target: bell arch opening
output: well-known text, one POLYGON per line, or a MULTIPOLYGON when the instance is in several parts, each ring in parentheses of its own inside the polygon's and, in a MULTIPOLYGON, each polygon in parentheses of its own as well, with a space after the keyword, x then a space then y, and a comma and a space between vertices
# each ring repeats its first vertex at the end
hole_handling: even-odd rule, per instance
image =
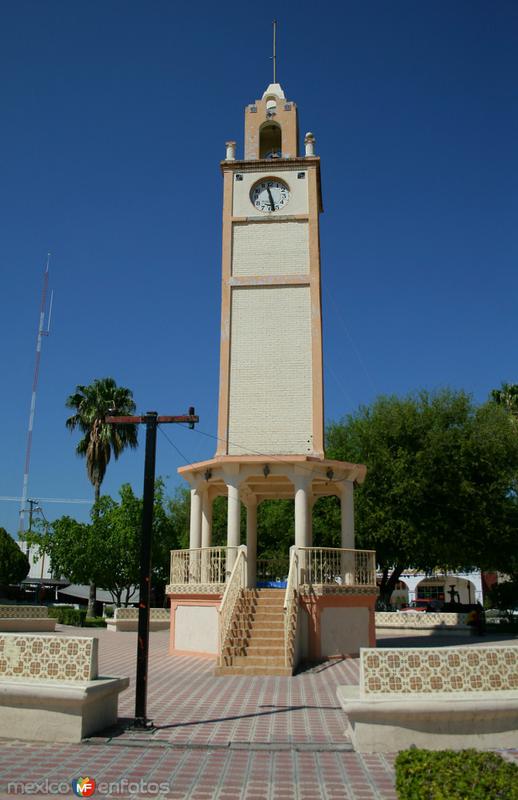
POLYGON ((280 125, 273 122, 266 122, 260 130, 259 155, 260 159, 273 158, 280 158, 282 154, 282 134, 280 125))

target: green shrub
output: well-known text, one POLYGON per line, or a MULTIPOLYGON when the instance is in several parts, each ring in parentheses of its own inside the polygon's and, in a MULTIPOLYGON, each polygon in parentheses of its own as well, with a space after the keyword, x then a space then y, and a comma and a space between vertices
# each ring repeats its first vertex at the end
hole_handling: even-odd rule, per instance
POLYGON ((115 610, 113 606, 105 606, 104 610, 104 614, 106 618, 113 618, 115 610))
POLYGON ((396 789, 400 800, 518 800, 518 765, 507 762, 497 754, 472 750, 452 751, 430 751, 413 748, 399 753, 395 762, 396 776, 396 789))
POLYGON ((498 623, 490 623, 486 625, 486 632, 497 633, 518 633, 518 618, 515 618, 511 620, 507 619, 503 619, 498 623))
POLYGON ((83 627, 86 619, 86 609, 76 609, 72 606, 60 606, 56 607, 48 607, 48 616, 55 618, 58 623, 68 625, 79 627, 83 627))
POLYGON ((63 623, 63 614, 66 609, 74 609, 74 606, 70 605, 66 606, 49 606, 47 610, 49 617, 54 618, 61 624, 63 623))
POLYGON ((106 627, 106 621, 104 617, 95 617, 91 618, 86 616, 85 623, 85 627, 106 627))

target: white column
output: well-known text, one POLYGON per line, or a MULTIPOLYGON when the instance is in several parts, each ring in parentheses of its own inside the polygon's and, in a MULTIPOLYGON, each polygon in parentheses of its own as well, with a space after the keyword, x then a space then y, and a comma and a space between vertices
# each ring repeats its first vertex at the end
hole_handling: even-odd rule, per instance
MULTIPOLYGON (((354 482, 348 480, 340 484, 341 510, 341 547, 346 549, 355 550, 354 518, 354 482)), ((354 586, 355 582, 355 557, 354 553, 342 554, 341 563, 341 575, 344 585, 349 586, 354 586)))
MULTIPOLYGON (((201 546, 201 519, 202 497, 199 488, 191 488, 190 526, 189 550, 198 550, 201 546)), ((200 552, 195 553, 191 552, 189 556, 189 583, 199 583, 201 579, 201 575, 200 552)))
POLYGON ((340 492, 341 498, 341 548, 355 549, 354 507, 354 482, 347 480, 342 483, 340 492))
POLYGON ((240 529, 241 503, 239 493, 239 487, 240 481, 237 475, 235 476, 225 476, 225 481, 227 486, 228 496, 227 521, 227 547, 233 549, 228 551, 227 556, 227 573, 232 570, 237 554, 236 548, 240 545, 240 529))
POLYGON ((309 495, 308 500, 308 546, 313 548, 313 509, 317 498, 312 495, 309 495))
MULTIPOLYGON (((209 494, 210 490, 208 485, 203 488, 201 511, 201 548, 209 548, 211 544, 212 506, 212 499, 209 494)), ((213 582, 214 576, 211 575, 211 561, 209 551, 203 550, 201 556, 201 582, 204 584, 213 582)))
POLYGON ((190 530, 189 549, 195 549, 201 547, 201 517, 202 501, 201 492, 196 488, 191 488, 191 494, 190 517, 190 530))
POLYGON ((251 494, 246 503, 247 515, 246 519, 247 539, 247 584, 248 588, 255 588, 256 584, 257 560, 257 497, 251 494))
MULTIPOLYGON (((309 536, 308 519, 309 515, 308 488, 310 486, 311 476, 296 474, 291 479, 295 488, 295 546, 300 547, 309 547, 309 536)), ((303 584, 307 582, 307 574, 308 562, 307 555, 303 552, 299 554, 299 583, 303 584)))
POLYGON ((207 487, 203 494, 202 505, 201 536, 201 546, 204 548, 211 547, 212 525, 212 499, 209 493, 209 488, 207 487))
POLYGON ((308 499, 309 495, 308 490, 310 479, 307 475, 294 475, 292 479, 295 489, 295 545, 299 547, 305 547, 309 546, 309 538, 308 534, 309 530, 308 524, 309 508, 308 499))

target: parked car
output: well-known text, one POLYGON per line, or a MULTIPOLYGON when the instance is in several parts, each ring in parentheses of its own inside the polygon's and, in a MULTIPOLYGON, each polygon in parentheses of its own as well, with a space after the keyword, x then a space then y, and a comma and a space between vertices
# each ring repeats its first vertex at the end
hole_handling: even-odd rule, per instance
POLYGON ((418 599, 410 603, 405 607, 400 609, 400 612, 433 612, 440 611, 442 607, 442 603, 440 601, 433 599, 418 599))

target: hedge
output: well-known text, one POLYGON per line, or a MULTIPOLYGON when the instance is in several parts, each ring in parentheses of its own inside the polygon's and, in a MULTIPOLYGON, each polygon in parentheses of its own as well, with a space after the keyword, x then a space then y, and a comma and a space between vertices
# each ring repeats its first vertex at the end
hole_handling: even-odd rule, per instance
POLYGON ((84 627, 87 612, 86 609, 76 609, 72 607, 48 607, 48 616, 56 619, 58 623, 68 625, 79 627, 84 627))
POLYGON ((85 624, 86 627, 102 627, 107 628, 105 617, 86 617, 85 624))
POLYGON ((518 765, 507 762, 498 754, 490 752, 480 752, 472 749, 457 751, 430 751, 413 748, 399 753, 395 761, 396 777, 396 789, 400 800, 518 800, 518 765))

